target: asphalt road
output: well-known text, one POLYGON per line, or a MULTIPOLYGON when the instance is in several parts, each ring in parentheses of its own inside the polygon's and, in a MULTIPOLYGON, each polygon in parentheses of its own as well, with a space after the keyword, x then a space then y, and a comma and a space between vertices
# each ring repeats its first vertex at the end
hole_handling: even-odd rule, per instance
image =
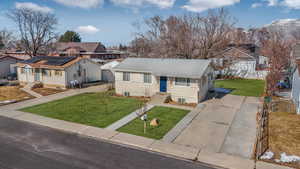
POLYGON ((2 117, 0 117, 0 169, 214 169, 198 163, 175 159, 158 154, 139 150, 119 145, 109 143, 59 131, 48 128, 35 125, 2 117))

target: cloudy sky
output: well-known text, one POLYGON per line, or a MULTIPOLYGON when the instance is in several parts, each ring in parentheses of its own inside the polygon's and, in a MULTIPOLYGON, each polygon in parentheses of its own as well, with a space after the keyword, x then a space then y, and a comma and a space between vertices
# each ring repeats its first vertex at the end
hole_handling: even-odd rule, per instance
POLYGON ((80 33, 84 41, 100 41, 107 45, 115 45, 121 43, 128 43, 133 37, 133 33, 135 29, 132 25, 136 22, 155 15, 158 15, 166 17, 170 15, 178 15, 186 13, 195 12, 204 14, 209 9, 224 7, 228 8, 231 13, 238 21, 238 26, 246 28, 253 27, 257 27, 268 24, 277 19, 300 18, 300 0, 0 0, 0 29, 5 28, 17 31, 12 22, 7 19, 5 14, 10 10, 17 8, 28 8, 39 11, 52 13, 56 15, 59 20, 59 24, 57 28, 58 33, 62 33, 67 30, 74 30, 80 33))

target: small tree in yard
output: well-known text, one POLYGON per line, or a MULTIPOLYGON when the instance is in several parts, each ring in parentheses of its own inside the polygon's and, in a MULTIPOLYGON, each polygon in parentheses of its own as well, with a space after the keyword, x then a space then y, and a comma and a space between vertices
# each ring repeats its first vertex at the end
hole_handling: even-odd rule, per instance
POLYGON ((57 24, 57 19, 53 14, 39 11, 35 11, 30 9, 21 9, 15 9, 9 13, 8 12, 8 17, 16 24, 20 34, 21 39, 20 40, 20 45, 30 57, 37 56, 38 52, 47 52, 54 39, 57 37, 54 31, 57 24))
POLYGON ((277 89, 277 84, 281 79, 283 75, 283 74, 288 67, 290 63, 291 42, 284 38, 284 36, 279 32, 270 32, 269 34, 269 38, 265 40, 262 41, 262 55, 267 56, 269 59, 269 72, 266 78, 266 92, 267 96, 273 96, 275 92, 278 88, 277 89))

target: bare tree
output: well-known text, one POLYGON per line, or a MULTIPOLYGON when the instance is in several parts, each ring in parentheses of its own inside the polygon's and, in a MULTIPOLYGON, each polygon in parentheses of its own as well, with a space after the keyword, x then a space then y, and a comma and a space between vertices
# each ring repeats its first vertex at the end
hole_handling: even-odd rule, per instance
POLYGON ((146 32, 137 32, 137 37, 134 42, 135 46, 139 46, 137 53, 141 53, 148 57, 165 57, 188 58, 188 59, 195 58, 208 58, 212 57, 214 52, 224 49, 224 47, 228 45, 229 41, 229 33, 234 23, 228 12, 223 9, 218 10, 212 10, 205 16, 198 14, 190 14, 182 16, 171 16, 166 19, 156 16, 146 20, 145 23, 147 30, 146 32), (144 50, 146 46, 147 50, 144 50))
POLYGON ((14 41, 13 33, 5 29, 1 30, 0 31, 0 50, 3 49, 7 49, 14 41))
POLYGON ((46 51, 48 47, 56 37, 56 35, 54 32, 56 24, 57 26, 57 21, 56 17, 52 14, 39 11, 35 11, 28 9, 15 9, 9 13, 8 16, 12 21, 14 21, 18 28, 21 37, 20 42, 21 46, 25 51, 26 53, 32 57, 37 55, 40 52, 48 52, 46 51))
POLYGON ((261 51, 263 55, 268 57, 269 59, 269 72, 266 79, 266 91, 268 96, 273 96, 275 92, 277 89, 277 84, 281 79, 283 76, 283 74, 289 66, 291 59, 290 53, 292 49, 291 48, 291 42, 285 39, 283 34, 280 32, 268 32, 268 36, 269 38, 261 41, 262 43, 262 49, 261 51))

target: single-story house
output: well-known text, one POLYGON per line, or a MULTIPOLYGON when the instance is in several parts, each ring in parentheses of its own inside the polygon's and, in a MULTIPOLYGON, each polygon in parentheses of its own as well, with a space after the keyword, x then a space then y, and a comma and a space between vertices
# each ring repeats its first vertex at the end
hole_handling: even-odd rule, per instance
POLYGON ((17 57, 5 55, 4 56, 0 56, 0 78, 5 78, 10 74, 16 73, 16 68, 15 70, 14 64, 17 64, 15 63, 25 60, 20 57, 17 57))
POLYGON ((102 71, 101 73, 102 77, 102 81, 112 83, 110 82, 115 82, 115 74, 113 68, 117 66, 120 62, 115 60, 116 61, 112 61, 105 64, 101 66, 101 71, 102 71))
POLYGON ((31 59, 18 63, 18 70, 17 68, 19 82, 22 84, 38 82, 42 83, 46 87, 55 87, 64 88, 68 87, 75 81, 81 84, 84 83, 99 81, 101 80, 101 72, 100 65, 94 62, 87 58, 79 57, 59 57, 43 56, 35 57, 31 59))
POLYGON ((267 74, 268 60, 266 57, 259 55, 259 47, 253 44, 244 44, 236 45, 232 44, 222 52, 216 54, 214 58, 212 60, 215 65, 220 68, 219 74, 222 75, 229 75, 243 78, 256 79, 263 79, 265 78, 267 74))
POLYGON ((166 93, 170 95, 172 100, 181 103, 198 103, 206 98, 206 96, 209 89, 213 88, 213 82, 214 78, 213 71, 210 60, 192 59, 177 59, 155 58, 127 58, 113 69, 115 72, 115 88, 117 94, 127 96, 139 96, 150 97, 159 93, 166 93))

